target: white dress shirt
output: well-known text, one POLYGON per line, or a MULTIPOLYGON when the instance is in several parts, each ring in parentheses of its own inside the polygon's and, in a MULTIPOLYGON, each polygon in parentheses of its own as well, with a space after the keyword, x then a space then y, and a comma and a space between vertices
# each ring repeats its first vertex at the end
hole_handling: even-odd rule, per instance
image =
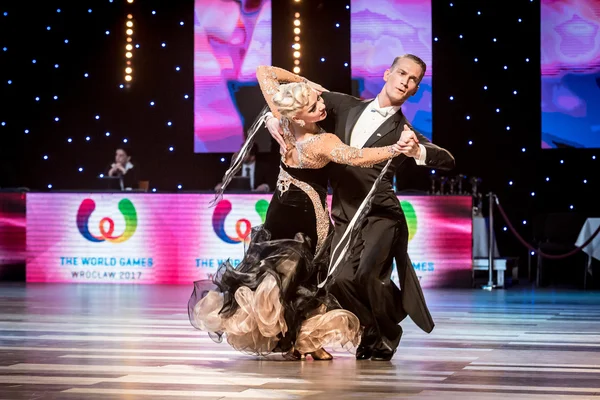
MULTIPOLYGON (((389 118, 395 114, 400 110, 400 106, 396 106, 380 107, 377 96, 372 102, 370 102, 358 119, 352 131, 350 141, 350 147, 363 148, 365 144, 377 129, 389 118)), ((421 144, 419 144, 420 150, 420 157, 416 161, 417 165, 425 165, 426 155, 426 148, 421 144)))
POLYGON ((256 162, 251 162, 253 163, 243 163, 242 166, 242 177, 249 177, 250 179, 250 186, 253 191, 255 188, 254 183, 256 162))

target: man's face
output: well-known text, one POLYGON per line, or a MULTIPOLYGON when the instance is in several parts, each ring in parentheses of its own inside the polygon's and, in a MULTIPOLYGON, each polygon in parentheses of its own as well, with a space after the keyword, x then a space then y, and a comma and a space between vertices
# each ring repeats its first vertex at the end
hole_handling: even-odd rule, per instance
POLYGON ((384 76, 385 85, 383 90, 393 105, 402 105, 408 98, 416 93, 420 80, 421 75, 423 71, 419 65, 411 59, 407 58, 401 58, 393 68, 385 71, 384 76))
POLYGON ((115 162, 120 164, 124 166, 129 162, 130 158, 127 154, 123 149, 117 149, 115 155, 115 162))

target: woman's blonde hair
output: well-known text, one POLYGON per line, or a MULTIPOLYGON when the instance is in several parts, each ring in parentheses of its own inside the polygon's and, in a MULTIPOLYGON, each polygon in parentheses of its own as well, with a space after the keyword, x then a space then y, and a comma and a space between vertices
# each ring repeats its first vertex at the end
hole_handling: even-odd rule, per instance
POLYGON ((301 82, 294 82, 280 85, 277 92, 272 99, 273 102, 282 116, 289 117, 294 116, 296 112, 309 104, 309 96, 312 89, 307 83, 301 82))

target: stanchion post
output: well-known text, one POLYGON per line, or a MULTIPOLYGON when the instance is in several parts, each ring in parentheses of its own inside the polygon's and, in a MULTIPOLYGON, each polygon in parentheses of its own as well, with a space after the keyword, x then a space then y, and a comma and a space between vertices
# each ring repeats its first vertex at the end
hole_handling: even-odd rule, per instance
POLYGON ((493 210, 494 194, 491 192, 488 193, 489 201, 489 210, 488 233, 488 268, 489 266, 488 275, 488 283, 482 287, 482 289, 490 291, 494 288, 493 278, 494 256, 494 225, 493 210))

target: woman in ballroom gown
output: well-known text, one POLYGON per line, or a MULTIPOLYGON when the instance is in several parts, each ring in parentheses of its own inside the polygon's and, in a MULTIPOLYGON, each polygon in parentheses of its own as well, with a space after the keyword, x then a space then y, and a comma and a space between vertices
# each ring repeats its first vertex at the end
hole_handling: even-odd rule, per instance
MULTIPOLYGON (((264 224, 253 229, 251 240, 241 263, 235 268, 228 262, 223 263, 212 281, 196 281, 188 306, 189 319, 193 326, 208 333, 216 341, 221 342, 224 335, 233 348, 249 354, 264 355, 275 352, 284 354, 287 358, 302 359, 309 353, 314 360, 327 360, 333 357, 322 348, 328 346, 350 348, 359 345, 361 332, 358 318, 350 312, 342 309, 326 288, 316 287, 327 275, 332 226, 327 207, 327 165, 332 162, 356 166, 368 167, 401 154, 397 143, 386 147, 358 149, 347 146, 336 135, 322 132, 317 123, 326 117, 325 105, 319 93, 325 89, 309 81, 300 81, 297 76, 279 68, 262 66, 257 69, 258 82, 273 116, 280 119, 288 151, 282 156, 277 186, 269 206, 264 224)), ((248 149, 249 142, 242 149, 248 149)))

